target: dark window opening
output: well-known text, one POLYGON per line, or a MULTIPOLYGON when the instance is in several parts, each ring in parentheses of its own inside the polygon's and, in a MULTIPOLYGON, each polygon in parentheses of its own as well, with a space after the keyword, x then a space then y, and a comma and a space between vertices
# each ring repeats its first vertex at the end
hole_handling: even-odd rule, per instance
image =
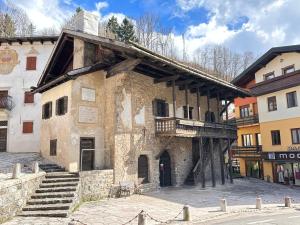
POLYGON ((63 115, 67 113, 68 107, 68 97, 66 96, 63 97, 56 100, 56 115, 63 115))
POLYGON ((188 116, 187 106, 183 106, 184 118, 186 119, 193 119, 193 107, 189 107, 189 114, 188 116), (189 118, 188 117, 189 115, 189 118))
POLYGON ((48 119, 52 117, 52 102, 49 102, 45 104, 42 106, 42 119, 48 119))
POLYGON ((268 103, 268 111, 276 111, 277 109, 277 107, 276 96, 271 96, 273 97, 270 97, 267 99, 268 103))
POLYGON ((295 69, 294 65, 289 65, 291 66, 288 66, 282 69, 282 71, 283 75, 291 73, 295 71, 295 69))
POLYGON ((138 180, 140 184, 144 184, 149 182, 149 175, 148 175, 149 173, 148 158, 146 155, 140 155, 138 159, 138 180))
POLYGON ((264 80, 269 80, 275 78, 275 76, 274 72, 271 72, 264 75, 264 80))
POLYGON ((53 139, 55 140, 50 140, 50 156, 56 156, 57 154, 57 139, 53 139))
POLYGON ((272 132, 271 130, 272 144, 273 145, 281 145, 281 143, 280 130, 273 130, 272 132))
POLYGON ((294 128, 296 129, 291 129, 292 140, 292 144, 300 144, 300 128, 294 128))
POLYGON ((296 107, 297 105, 297 95, 296 91, 292 92, 286 94, 287 102, 287 107, 289 108, 296 107))
POLYGON ((167 102, 163 100, 159 99, 155 99, 153 102, 153 112, 154 116, 161 117, 168 117, 169 115, 169 106, 167 102))

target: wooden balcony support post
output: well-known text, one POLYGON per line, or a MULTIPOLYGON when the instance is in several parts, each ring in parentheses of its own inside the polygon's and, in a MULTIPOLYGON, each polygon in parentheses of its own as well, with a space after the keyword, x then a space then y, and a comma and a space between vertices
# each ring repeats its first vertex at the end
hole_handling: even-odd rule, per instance
POLYGON ((208 88, 207 93, 207 111, 210 111, 210 91, 208 88))
POLYGON ((233 176, 232 172, 233 174, 232 167, 232 157, 230 147, 230 138, 227 138, 227 142, 228 154, 229 172, 230 182, 232 185, 233 181, 233 176))
POLYGON ((228 114, 228 106, 230 105, 227 105, 227 98, 226 96, 225 103, 225 108, 226 106, 225 112, 226 118, 226 122, 228 122, 229 115, 228 114))
POLYGON ((220 94, 218 91, 217 96, 217 122, 220 122, 220 94))
POLYGON ((203 145, 203 139, 201 136, 199 139, 199 150, 201 162, 200 168, 201 167, 200 173, 201 181, 202 188, 205 188, 205 157, 203 145))
POLYGON ((185 99, 187 114, 187 119, 190 119, 189 110, 189 100, 188 96, 189 98, 188 93, 188 84, 185 84, 185 99))
POLYGON ((226 184, 225 183, 224 165, 225 164, 224 155, 222 149, 222 144, 221 146, 222 141, 221 137, 218 142, 218 146, 219 154, 220 161, 221 177, 222 185, 226 184))
POLYGON ((201 120, 200 115, 200 89, 198 86, 197 91, 197 120, 200 121, 201 120))
POLYGON ((175 80, 172 80, 172 93, 173 107, 173 117, 176 118, 176 95, 175 84, 175 80))
POLYGON ((209 146, 210 151, 211 165, 211 170, 212 182, 212 186, 214 187, 216 186, 215 173, 214 156, 213 152, 214 150, 214 145, 213 138, 209 138, 209 142, 210 148, 209 146))

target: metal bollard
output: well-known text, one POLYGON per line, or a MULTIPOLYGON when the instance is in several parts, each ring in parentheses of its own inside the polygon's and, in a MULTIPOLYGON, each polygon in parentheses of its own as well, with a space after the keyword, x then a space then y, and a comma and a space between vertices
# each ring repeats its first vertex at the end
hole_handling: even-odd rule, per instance
POLYGON ((185 205, 183 208, 183 221, 191 221, 191 218, 190 209, 188 205, 185 205))
POLYGON ((285 207, 290 207, 288 208, 292 207, 292 201, 291 197, 285 197, 285 207))
POLYGON ((21 164, 20 163, 16 163, 13 169, 12 179, 18 179, 20 177, 21 171, 21 164))
POLYGON ((147 225, 147 217, 146 213, 142 211, 138 216, 138 225, 147 225))
POLYGON ((256 209, 257 209, 261 210, 262 208, 262 199, 259 197, 257 197, 256 200, 256 209))
POLYGON ((39 163, 38 162, 34 162, 33 164, 33 168, 32 169, 33 173, 36 173, 34 174, 39 173, 39 163))
POLYGON ((221 199, 220 201, 220 205, 221 211, 226 212, 227 212, 227 203, 226 199, 221 199))

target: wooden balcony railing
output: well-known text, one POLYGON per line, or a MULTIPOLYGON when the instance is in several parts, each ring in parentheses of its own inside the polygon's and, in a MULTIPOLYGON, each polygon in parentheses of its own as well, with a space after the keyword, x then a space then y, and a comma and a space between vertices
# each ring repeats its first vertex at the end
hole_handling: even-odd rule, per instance
POLYGON ((260 158, 261 156, 262 150, 262 146, 260 145, 256 146, 232 146, 231 149, 232 154, 234 158, 260 158))
POLYGON ((258 115, 251 115, 253 116, 249 116, 244 118, 239 118, 232 121, 231 122, 236 124, 236 126, 242 126, 254 124, 259 123, 259 119, 258 115))
POLYGON ((0 96, 0 109, 5 109, 9 111, 11 111, 14 107, 14 103, 11 96, 0 96))
POLYGON ((223 123, 212 123, 200 121, 192 120, 177 118, 156 118, 155 121, 155 126, 156 134, 162 136, 168 136, 191 137, 205 137, 226 138, 236 138, 237 135, 236 126, 223 123))

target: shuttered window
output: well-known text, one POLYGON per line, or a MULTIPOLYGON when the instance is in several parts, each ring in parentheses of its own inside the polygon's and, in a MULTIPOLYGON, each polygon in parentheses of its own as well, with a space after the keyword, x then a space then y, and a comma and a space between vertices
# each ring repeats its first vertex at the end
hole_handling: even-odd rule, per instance
POLYGON ((30 122, 23 122, 23 133, 25 134, 29 133, 33 133, 33 122, 32 121, 30 122))
POLYGON ((34 57, 30 56, 32 57, 27 57, 26 64, 26 70, 36 70, 36 67, 37 57, 34 57))
POLYGON ((56 156, 57 152, 57 139, 53 139, 55 140, 50 140, 50 156, 56 156))
POLYGON ((184 118, 186 119, 193 119, 193 115, 192 117, 193 111, 193 107, 189 107, 189 114, 188 116, 187 106, 183 106, 184 118), (188 117, 189 115, 189 118, 188 117))
POLYGON ((67 113, 68 109, 68 97, 66 96, 63 97, 56 100, 56 115, 63 115, 67 113))
POLYGON ((152 104, 153 104, 153 112, 154 116, 161 117, 168 117, 169 115, 169 105, 166 101, 159 99, 155 99, 152 104))
POLYGON ((52 102, 47 102, 49 103, 45 103, 42 107, 42 119, 48 119, 52 117, 52 102))
POLYGON ((34 93, 33 95, 30 91, 26 91, 24 94, 24 103, 34 103, 34 93))
POLYGON ((272 130, 271 133, 272 141, 272 145, 281 145, 281 143, 280 130, 272 130))

